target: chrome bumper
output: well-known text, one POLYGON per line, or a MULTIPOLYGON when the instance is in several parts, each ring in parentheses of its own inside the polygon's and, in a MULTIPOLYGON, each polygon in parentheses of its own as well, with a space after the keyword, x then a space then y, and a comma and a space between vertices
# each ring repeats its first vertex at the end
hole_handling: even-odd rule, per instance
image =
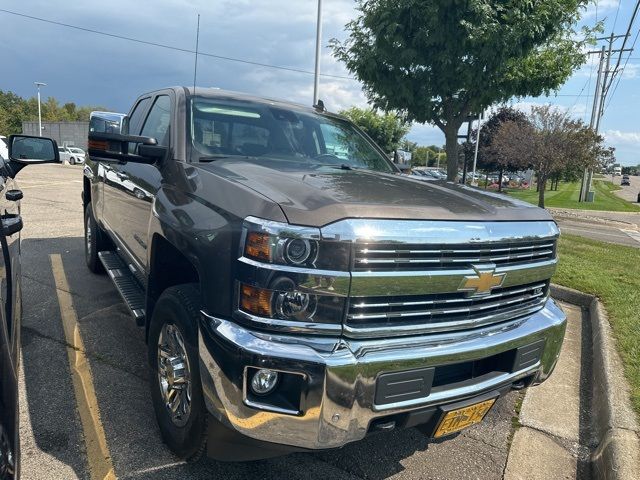
POLYGON ((230 321, 212 317, 203 312, 199 340, 201 378, 207 407, 211 414, 240 434, 259 440, 309 449, 325 449, 338 447, 364 438, 373 420, 445 404, 478 396, 530 376, 539 384, 550 375, 558 359, 566 325, 566 317, 553 300, 549 300, 543 309, 527 317, 510 322, 470 331, 425 335, 416 337, 364 340, 331 339, 314 336, 278 335, 248 330, 230 321), (376 383, 380 374, 433 367, 485 358, 535 343, 544 339, 544 350, 536 362, 520 370, 500 373, 478 381, 432 392, 425 397, 381 405, 375 405, 376 383), (244 389, 244 372, 246 367, 258 367, 300 373, 305 376, 301 413, 273 411, 247 401, 244 389))

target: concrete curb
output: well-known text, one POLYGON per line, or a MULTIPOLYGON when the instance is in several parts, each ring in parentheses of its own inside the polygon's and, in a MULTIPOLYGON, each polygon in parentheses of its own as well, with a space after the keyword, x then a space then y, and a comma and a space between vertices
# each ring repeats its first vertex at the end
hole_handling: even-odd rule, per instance
POLYGON ((597 297, 554 284, 551 287, 551 295, 556 299, 577 305, 587 309, 592 331, 593 374, 593 388, 594 432, 598 445, 591 456, 594 478, 610 480, 635 479, 640 471, 640 430, 629 399, 630 388, 624 376, 622 363, 614 344, 613 334, 605 311, 597 297))

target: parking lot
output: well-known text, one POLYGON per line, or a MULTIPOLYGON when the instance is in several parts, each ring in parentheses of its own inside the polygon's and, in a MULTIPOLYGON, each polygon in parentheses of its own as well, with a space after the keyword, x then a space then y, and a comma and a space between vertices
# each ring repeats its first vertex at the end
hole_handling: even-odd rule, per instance
POLYGON ((500 400, 482 424, 446 442, 431 442, 415 429, 379 434, 336 451, 313 454, 297 454, 277 459, 241 464, 220 463, 209 460, 187 465, 174 458, 161 442, 149 396, 144 332, 136 326, 107 277, 92 274, 85 268, 81 202, 82 170, 80 166, 45 165, 26 168, 17 178, 24 195, 22 210, 25 227, 23 231, 23 374, 21 380, 22 473, 24 479, 145 478, 162 479, 185 478, 268 478, 403 479, 502 478, 507 459, 516 405, 522 394, 514 391, 500 400), (106 475, 96 475, 105 465, 114 469, 106 475))

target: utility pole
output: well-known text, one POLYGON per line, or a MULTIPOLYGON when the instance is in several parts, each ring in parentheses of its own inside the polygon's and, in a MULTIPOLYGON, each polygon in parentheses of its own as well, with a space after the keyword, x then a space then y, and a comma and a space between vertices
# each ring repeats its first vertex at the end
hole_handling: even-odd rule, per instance
POLYGON ((319 95, 319 85, 320 65, 321 53, 322 31, 322 0, 318 0, 317 18, 316 41, 315 63, 314 80, 313 106, 318 105, 319 95))
POLYGON ((476 170, 480 136, 482 123, 484 112, 481 112, 478 118, 478 127, 477 132, 475 149, 474 156, 472 174, 472 179, 471 186, 479 186, 476 177, 476 170))
MULTIPOLYGON (((614 40, 621 38, 626 39, 627 35, 612 35, 598 40, 608 40, 609 44, 608 49, 604 46, 599 50, 587 52, 589 54, 599 54, 599 64, 590 123, 590 127, 597 134, 599 131, 600 120, 604 112, 604 105, 610 85, 608 82, 610 71, 610 60, 613 53, 623 53, 633 49, 625 49, 623 43, 623 48, 619 49, 612 49, 614 40)), ((589 201, 589 194, 591 188, 593 173, 592 169, 586 169, 584 170, 579 199, 580 203, 589 201)), ((615 68, 612 77, 617 73, 615 68)))
POLYGON ((39 136, 42 136, 42 130, 41 111, 41 100, 40 87, 48 85, 46 83, 38 82, 34 82, 34 83, 37 87, 37 96, 38 110, 39 136))

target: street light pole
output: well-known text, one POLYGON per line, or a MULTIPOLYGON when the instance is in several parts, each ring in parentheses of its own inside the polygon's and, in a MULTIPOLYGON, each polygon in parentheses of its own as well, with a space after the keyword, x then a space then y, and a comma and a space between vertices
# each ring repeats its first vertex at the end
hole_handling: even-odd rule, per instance
POLYGON ((38 112, 39 136, 42 136, 42 130, 41 111, 41 102, 40 87, 48 85, 46 83, 38 82, 34 82, 34 83, 37 87, 37 92, 38 112))
POLYGON ((319 87, 320 63, 321 52, 322 30, 322 0, 318 0, 317 20, 316 39, 315 66, 314 78, 314 82, 313 105, 318 105, 319 87))

